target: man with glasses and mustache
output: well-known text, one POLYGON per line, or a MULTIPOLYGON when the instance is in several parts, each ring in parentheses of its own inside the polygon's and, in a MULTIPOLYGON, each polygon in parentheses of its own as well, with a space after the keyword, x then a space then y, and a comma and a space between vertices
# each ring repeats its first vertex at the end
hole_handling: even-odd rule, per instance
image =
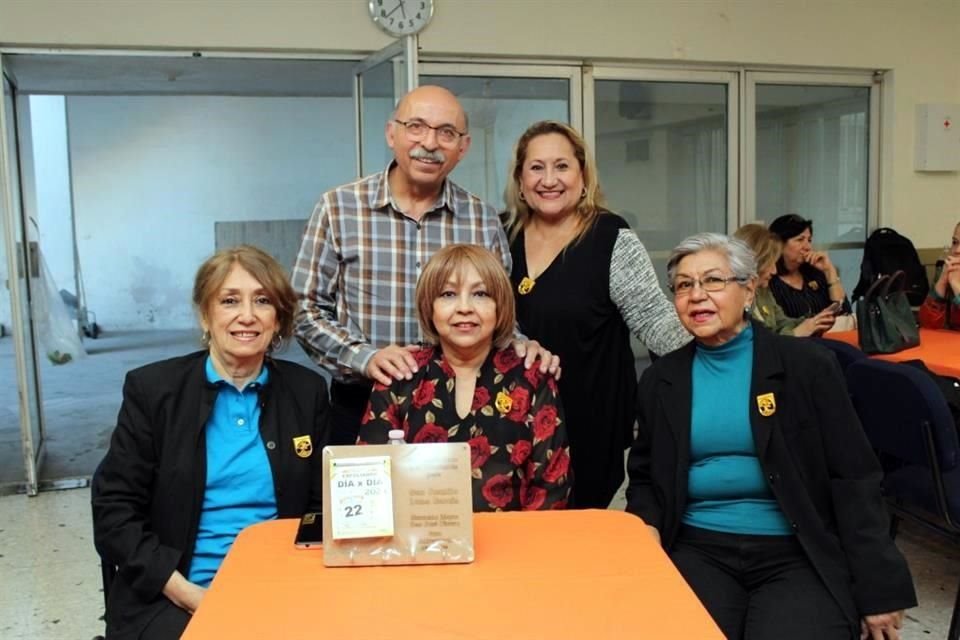
MULTIPOLYGON (((386 170, 332 190, 322 195, 308 223, 291 279, 299 300, 294 333, 309 356, 332 374, 331 444, 354 444, 373 382, 389 386, 392 379, 410 379, 418 366, 410 350, 422 340, 415 312, 415 286, 421 270, 433 254, 447 244, 468 243, 484 246, 499 256, 508 272, 512 264, 508 245, 496 210, 447 178, 470 148, 467 116, 456 97, 445 88, 424 85, 403 96, 385 127, 386 140, 395 157, 386 170)), ((559 361, 535 342, 516 341, 515 350, 529 368, 539 356, 541 371, 557 372, 559 361)))

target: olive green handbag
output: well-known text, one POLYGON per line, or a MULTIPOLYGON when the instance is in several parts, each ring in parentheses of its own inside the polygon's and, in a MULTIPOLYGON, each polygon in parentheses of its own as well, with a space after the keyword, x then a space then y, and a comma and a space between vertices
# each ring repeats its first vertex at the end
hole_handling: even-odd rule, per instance
POLYGON ((897 271, 890 275, 881 277, 872 284, 863 297, 857 304, 857 315, 860 349, 867 354, 877 354, 892 353, 920 345, 919 332, 916 321, 905 292, 905 275, 903 271, 897 271))

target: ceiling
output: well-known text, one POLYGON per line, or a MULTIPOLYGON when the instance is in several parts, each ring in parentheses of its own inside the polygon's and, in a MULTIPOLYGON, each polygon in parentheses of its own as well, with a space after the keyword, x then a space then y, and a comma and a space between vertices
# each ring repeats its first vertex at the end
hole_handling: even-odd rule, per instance
MULTIPOLYGON (((352 97, 354 60, 275 59, 230 57, 170 56, 9 54, 4 56, 4 66, 13 74, 19 94, 78 95, 211 95, 317 97, 352 97)), ((531 82, 528 78, 425 76, 423 82, 439 82, 463 98, 565 99, 568 94, 567 81, 560 79, 531 82)), ((393 83, 388 67, 380 67, 369 75, 364 94, 373 97, 392 95, 393 83)))
POLYGON ((88 95, 222 95, 316 97, 348 97, 352 95, 354 60, 271 59, 262 58, 170 56, 8 54, 3 57, 5 68, 12 74, 19 94, 88 95))
MULTIPOLYGON (((205 57, 198 55, 161 56, 96 54, 8 54, 3 57, 5 68, 13 75, 19 94, 82 95, 222 95, 280 97, 352 97, 354 60, 218 57, 205 57)), ((725 84, 643 81, 596 81, 595 88, 598 101, 718 106, 725 102, 725 84)), ((568 93, 566 80, 531 82, 528 78, 440 77, 436 80, 463 98, 564 99, 568 93)), ((867 88, 842 86, 758 85, 757 111, 858 99, 866 95, 867 88)), ((391 95, 393 88, 389 73, 375 73, 365 88, 365 96, 391 95)), ((422 78, 429 83, 431 75, 422 78)))

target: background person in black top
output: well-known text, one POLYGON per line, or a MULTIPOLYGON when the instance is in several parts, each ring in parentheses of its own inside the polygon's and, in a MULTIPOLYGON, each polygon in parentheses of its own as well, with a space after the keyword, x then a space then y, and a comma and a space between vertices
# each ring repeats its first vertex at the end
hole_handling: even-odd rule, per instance
POLYGON ((835 302, 841 302, 840 314, 848 314, 851 310, 837 270, 826 251, 815 250, 812 245, 812 221, 795 214, 788 214, 779 217, 770 224, 769 229, 783 240, 784 245, 781 257, 777 265, 777 276, 770 281, 769 288, 786 315, 792 318, 811 317, 821 312, 835 302))

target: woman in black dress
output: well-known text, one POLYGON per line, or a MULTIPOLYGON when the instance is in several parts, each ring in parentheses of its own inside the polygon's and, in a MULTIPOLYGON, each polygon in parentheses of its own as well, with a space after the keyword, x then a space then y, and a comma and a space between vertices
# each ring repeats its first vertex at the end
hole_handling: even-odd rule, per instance
POLYGON ((566 124, 544 120, 529 127, 517 143, 506 193, 513 263, 512 280, 517 303, 517 317, 521 332, 559 354, 564 372, 559 384, 565 410, 575 482, 570 505, 579 508, 606 508, 624 479, 624 451, 632 441, 635 410, 636 373, 629 335, 633 333, 655 353, 664 355, 691 340, 660 288, 646 250, 623 218, 604 209, 594 163, 581 136, 566 124))

